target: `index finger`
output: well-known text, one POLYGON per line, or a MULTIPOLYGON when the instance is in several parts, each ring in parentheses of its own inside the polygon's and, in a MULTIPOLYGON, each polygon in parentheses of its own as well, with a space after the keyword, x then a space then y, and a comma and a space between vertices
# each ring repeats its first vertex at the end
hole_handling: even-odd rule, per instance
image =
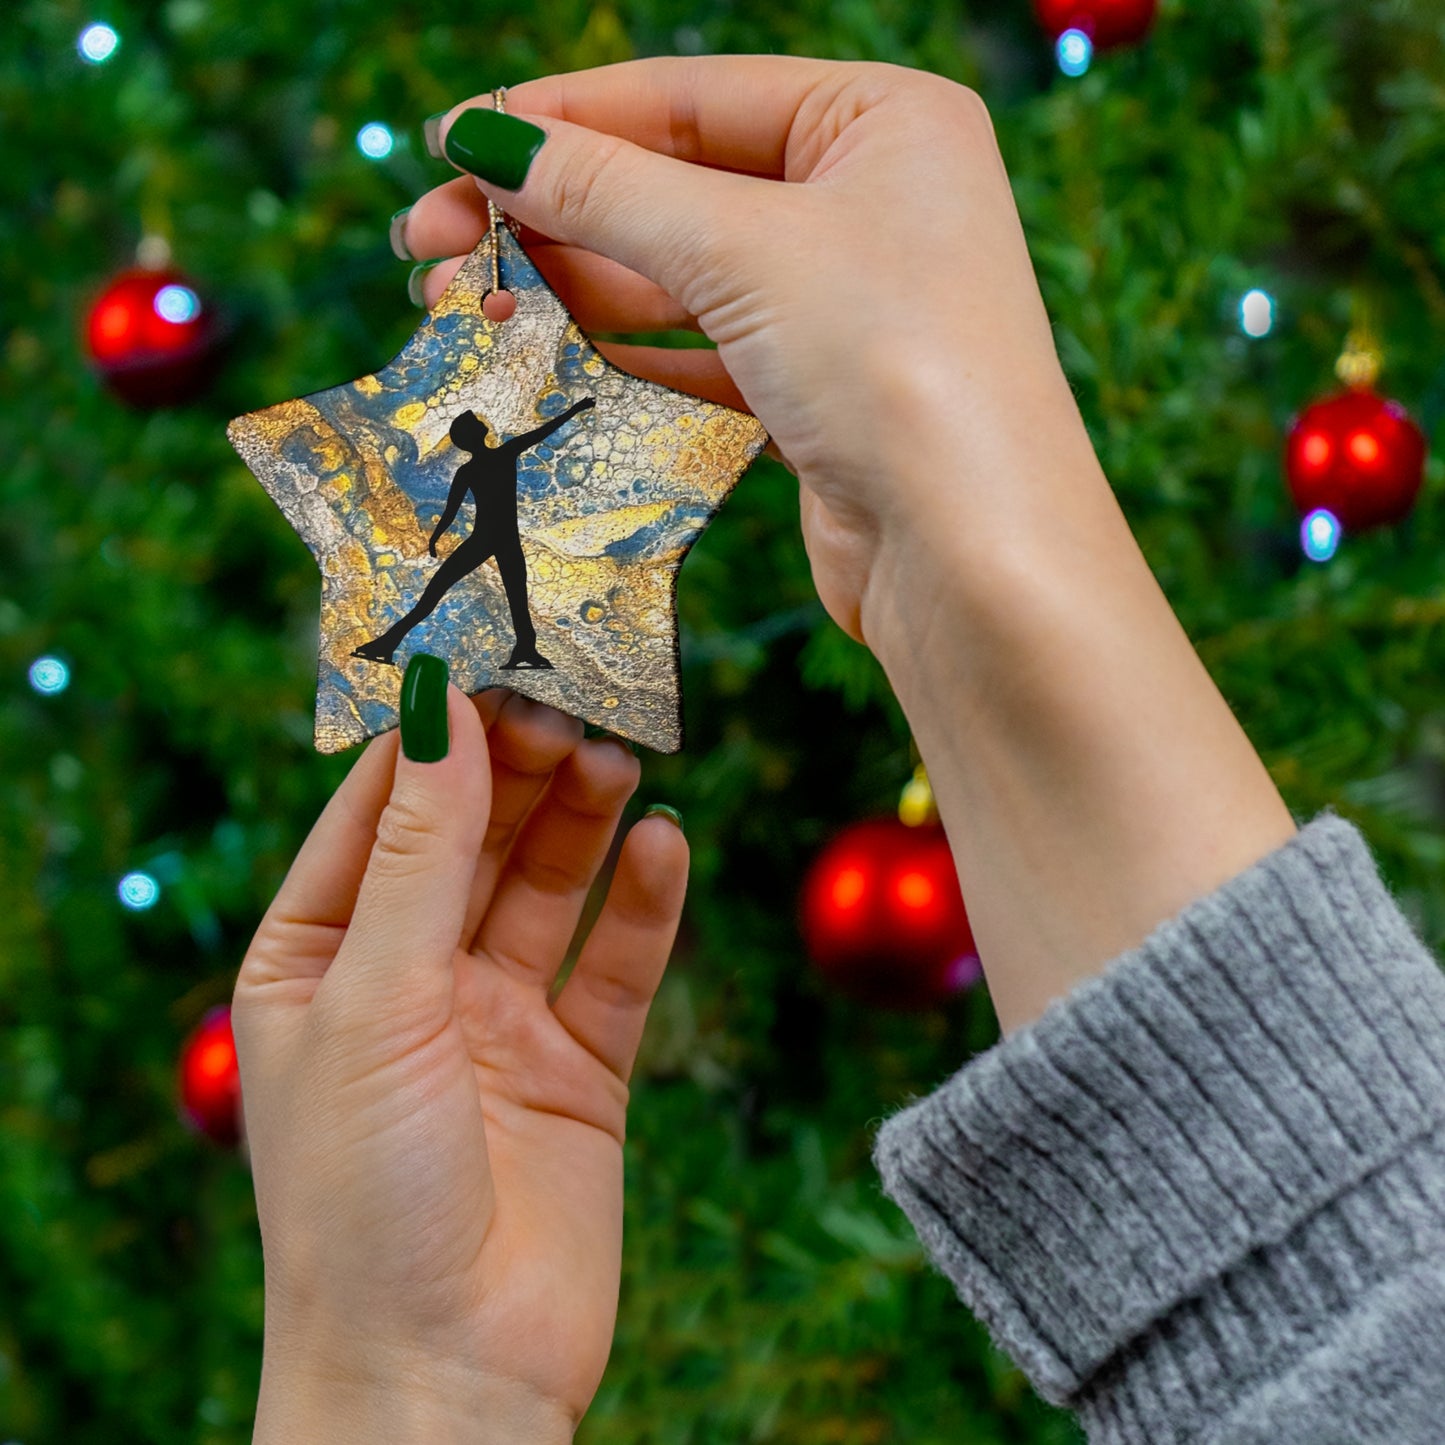
POLYGON ((628 140, 648 150, 684 160, 769 178, 787 177, 790 141, 808 101, 845 84, 853 68, 843 63, 791 56, 745 55, 645 58, 523 82, 506 90, 507 112, 555 118, 628 140))

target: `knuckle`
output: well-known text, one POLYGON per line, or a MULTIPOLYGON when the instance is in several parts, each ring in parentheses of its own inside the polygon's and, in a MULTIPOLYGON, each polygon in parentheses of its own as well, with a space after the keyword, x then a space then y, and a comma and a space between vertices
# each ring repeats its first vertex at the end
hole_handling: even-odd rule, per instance
POLYGON ((565 860, 523 854, 517 859, 518 870, 529 886, 539 893, 554 896, 567 896, 585 887, 586 879, 575 865, 565 860))
POLYGON ((433 808, 412 790, 398 789, 392 795, 377 824, 376 840, 372 855, 372 866, 383 871, 409 875, 415 872, 419 863, 435 853, 444 842, 445 832, 433 808))
POLYGON ((696 90, 692 87, 684 87, 675 94, 670 104, 668 114, 668 125, 671 153, 680 160, 695 162, 703 159, 704 149, 697 107, 696 90))
POLYGON ((587 971, 583 976, 587 990, 597 1001, 614 1010, 635 1012, 648 1010, 653 1001, 656 991, 619 972, 608 970, 587 971))
POLYGON ((569 231, 583 232, 590 231, 604 196, 620 165, 624 146, 619 138, 602 136, 585 151, 575 150, 561 168, 554 180, 554 205, 556 213, 569 231))

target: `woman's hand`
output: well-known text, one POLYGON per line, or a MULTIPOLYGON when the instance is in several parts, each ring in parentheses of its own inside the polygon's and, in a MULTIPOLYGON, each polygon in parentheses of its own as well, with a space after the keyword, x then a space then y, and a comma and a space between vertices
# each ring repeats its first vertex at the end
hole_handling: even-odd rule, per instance
MULTIPOLYGON (((901 67, 771 56, 644 60, 527 82, 508 90, 506 112, 543 126, 548 135, 517 192, 465 176, 423 195, 406 216, 404 236, 411 255, 457 257, 426 272, 425 299, 433 304, 487 228, 487 195, 523 224, 527 251, 586 331, 700 330, 717 343, 717 352, 602 344, 606 356, 637 375, 755 412, 800 480, 804 536, 822 603, 849 633, 877 647, 899 587, 919 571, 920 550, 965 528, 980 534, 1038 474, 1083 466, 1102 481, 1056 351, 988 113, 976 93, 943 78, 901 67)), ((440 124, 443 141, 465 108, 492 104, 482 95, 455 107, 440 124)))
POLYGON ((232 1011, 265 1259, 267 1336, 256 1440, 568 1440, 598 1387, 611 1347, 619 1292, 627 1081, 676 930, 685 886, 688 851, 680 830, 664 817, 647 817, 627 834, 605 904, 563 989, 548 1002, 589 892, 640 773, 637 759, 617 740, 581 740, 581 725, 540 704, 494 692, 472 701, 448 687, 450 750, 440 762, 418 763, 400 754, 395 732, 373 741, 322 814, 261 925, 239 974, 232 1011))
MULTIPOLYGON (((624 332, 695 326, 717 342, 717 351, 603 346, 611 360, 636 374, 754 411, 800 479, 803 534, 820 598, 834 619, 878 654, 924 757, 955 856, 991 994, 1006 1032, 1026 1021, 1164 920, 1288 839, 1295 827, 1266 770, 1196 655, 1137 546, 1095 455, 1059 361, 990 119, 980 97, 946 79, 897 67, 767 56, 645 60, 528 82, 508 91, 506 109, 548 132, 518 190, 463 176, 423 196, 406 218, 405 238, 413 256, 464 256, 484 232, 488 195, 521 224, 528 252, 586 330, 624 332)), ((426 299, 434 302, 459 262, 427 272, 426 299)), ((448 139, 468 107, 492 105, 485 95, 452 109, 439 128, 448 139)), ((467 169, 487 169, 487 155, 473 145, 467 169)))

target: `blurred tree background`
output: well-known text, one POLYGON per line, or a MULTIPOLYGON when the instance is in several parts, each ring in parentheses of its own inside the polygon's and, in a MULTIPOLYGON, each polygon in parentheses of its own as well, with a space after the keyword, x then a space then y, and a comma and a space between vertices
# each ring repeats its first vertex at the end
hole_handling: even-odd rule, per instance
MULTIPOLYGON (((1445 618, 1438 460, 1408 521, 1346 540, 1325 564, 1305 560, 1279 457, 1290 415, 1334 386, 1332 366, 1361 302, 1370 305, 1387 360, 1380 384, 1430 429, 1441 407, 1438 340, 1445 315, 1445 19, 1430 0, 1167 0, 1150 41, 1066 78, 1023 0, 634 0, 379 4, 374 0, 11 0, 0 46, 4 561, 0 592, 0 1437, 30 1445, 248 1441, 261 1364, 262 1261, 246 1164, 185 1129, 176 1114, 176 1051, 208 1007, 227 1002, 248 938, 314 817, 352 760, 311 751, 319 581, 308 553, 224 439, 230 416, 354 378, 391 358, 420 320, 386 240, 387 217, 453 172, 424 154, 419 122, 467 96, 543 73, 668 52, 774 51, 922 66, 976 87, 991 105, 1065 364, 1113 485, 1156 576, 1301 822, 1329 803, 1364 828, 1405 908, 1432 947, 1445 940, 1445 618), (231 330, 224 368, 198 402, 139 412, 114 399, 85 363, 85 311, 146 236, 160 236, 231 330), (1239 299, 1259 286, 1278 304, 1269 336, 1243 335, 1239 299), (160 900, 142 912, 120 906, 117 881, 134 869, 160 881, 160 900), (104 64, 85 64, 76 37, 95 20, 114 26, 120 46, 104 64), (46 696, 26 679, 42 655, 65 662, 70 686, 46 696), (394 130, 392 152, 370 160, 355 139, 371 121, 394 130)), ((935 1086, 998 1036, 981 988, 923 1014, 889 1014, 839 998, 807 963, 794 916, 805 866, 841 824, 891 809, 911 767, 909 732, 874 661, 827 622, 810 587, 791 476, 761 460, 691 555, 680 580, 687 750, 645 759, 639 797, 680 807, 695 851, 689 914, 633 1080, 622 1308, 611 1366, 579 1438, 585 1445, 1061 1444, 1080 1438, 1071 1419, 1042 1405, 955 1298, 877 1182, 867 1152, 881 1116, 935 1086)), ((879 254, 877 289, 857 315, 860 346, 898 258, 879 254)))

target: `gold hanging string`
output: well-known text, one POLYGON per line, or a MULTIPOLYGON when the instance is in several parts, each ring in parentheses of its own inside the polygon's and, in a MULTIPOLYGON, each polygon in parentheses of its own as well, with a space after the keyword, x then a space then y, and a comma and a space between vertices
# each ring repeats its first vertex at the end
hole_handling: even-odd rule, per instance
MULTIPOLYGON (((493 295, 501 291, 500 272, 500 240, 498 228, 503 219, 502 213, 492 200, 488 198, 489 227, 491 260, 491 291, 493 295)), ((505 105, 505 97, 506 87, 497 87, 493 93, 493 108, 500 114, 506 114, 505 105)))

